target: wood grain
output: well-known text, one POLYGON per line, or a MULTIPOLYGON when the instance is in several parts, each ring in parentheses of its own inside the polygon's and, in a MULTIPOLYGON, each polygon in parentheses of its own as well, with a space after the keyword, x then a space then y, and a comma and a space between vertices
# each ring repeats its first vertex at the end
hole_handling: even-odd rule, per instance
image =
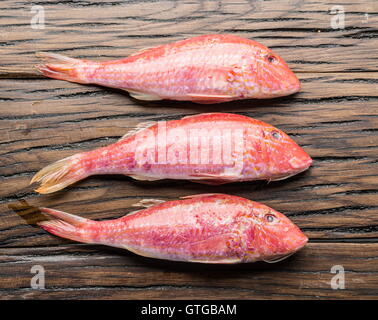
POLYGON ((246 1, 242 0, 202 1, 49 1, 37 2, 45 9, 46 29, 35 30, 30 27, 32 3, 25 1, 14 2, 6 0, 0 3, 2 60, 0 69, 0 299, 47 299, 51 298, 104 299, 189 299, 194 297, 200 299, 276 299, 317 298, 378 299, 377 269, 378 229, 378 82, 377 56, 378 2, 374 0, 352 1, 246 1), (89 150, 111 143, 143 121, 168 120, 202 112, 230 112, 247 115, 275 125, 293 137, 314 158, 314 165, 306 172, 284 181, 238 183, 215 187, 180 181, 139 182, 123 176, 93 176, 53 195, 42 196, 35 193, 29 182, 34 173, 47 164, 80 151, 89 150), (284 262, 273 265, 261 263, 236 266, 208 266, 167 262, 142 258, 128 252, 104 247, 83 245, 49 235, 34 225, 43 216, 29 207, 48 206, 93 219, 109 219, 121 216, 136 209, 131 205, 144 198, 176 199, 183 195, 218 192, 237 195, 262 202, 288 215, 311 239, 305 249, 284 262), (53 51, 71 56, 104 60, 123 57, 139 49, 196 35, 223 32, 255 39, 272 48, 283 57, 297 74, 303 85, 302 91, 294 96, 271 100, 257 101, 252 100, 213 105, 200 105, 174 101, 151 102, 136 101, 123 91, 42 78, 33 67, 38 61, 33 54, 37 51, 53 51), (38 291, 30 289, 30 267, 36 264, 44 265, 47 273, 46 290, 38 291), (346 290, 332 290, 330 285, 332 265, 343 265, 346 272, 346 290), (346 14, 344 30, 333 30, 330 25, 330 9, 335 5, 343 5, 346 14))
POLYGON ((189 0, 180 1, 166 0, 149 2, 141 1, 108 0, 102 1, 56 1, 50 0, 34 3, 19 1, 15 7, 13 0, 1 1, 2 31, 1 38, 2 62, 0 68, 0 76, 7 77, 37 75, 33 66, 38 62, 33 54, 37 51, 51 51, 69 55, 73 57, 83 57, 103 60, 124 57, 140 49, 196 35, 214 33, 231 33, 255 39, 273 49, 283 57, 296 72, 316 71, 320 72, 339 71, 378 71, 376 61, 378 42, 377 36, 378 4, 375 0, 353 1, 354 0, 310 1, 291 0, 287 1, 277 1, 219 0, 215 1, 189 0), (332 29, 330 11, 334 5, 343 5, 346 14, 344 30, 332 29), (36 14, 31 12, 32 5, 42 5, 45 13, 45 29, 31 29, 31 18, 36 14))
POLYGON ((378 283, 377 244, 316 244, 312 243, 296 255, 279 264, 271 264, 261 263, 225 266, 219 265, 207 265, 161 261, 140 257, 128 252, 101 247, 96 249, 87 245, 62 246, 45 248, 41 247, 30 248, 26 254, 24 248, 0 249, 0 296, 4 299, 18 298, 33 299, 59 298, 80 299, 157 299, 161 298, 172 299, 198 299, 211 297, 221 299, 258 299, 269 297, 269 299, 307 299, 315 297, 319 299, 336 299, 341 298, 364 299, 374 298, 378 293, 378 283), (31 269, 32 265, 43 265, 45 269, 45 290, 35 290, 30 288, 31 269), (331 286, 331 280, 334 275, 330 272, 333 265, 343 265, 345 273, 345 289, 334 290, 331 286))

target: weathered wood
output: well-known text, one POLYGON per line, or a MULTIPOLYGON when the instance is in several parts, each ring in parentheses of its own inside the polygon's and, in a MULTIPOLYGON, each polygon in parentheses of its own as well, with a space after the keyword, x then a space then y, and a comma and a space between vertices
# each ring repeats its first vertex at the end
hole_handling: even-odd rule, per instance
POLYGON ((1 32, 0 100, 0 299, 27 298, 133 299, 234 298, 304 299, 319 298, 358 298, 377 299, 378 199, 378 110, 378 80, 377 57, 378 2, 374 0, 290 1, 248 1, 244 0, 184 1, 161 0, 152 2, 115 0, 79 2, 70 1, 14 2, 8 0, 0 2, 1 32), (121 176, 103 176, 91 177, 53 195, 42 196, 35 193, 29 182, 34 173, 47 164, 75 153, 110 144, 141 121, 178 119, 184 115, 215 111, 244 114, 275 125, 293 137, 314 158, 314 165, 307 172, 283 181, 238 183, 214 187, 188 182, 172 181, 142 182, 121 176), (37 212, 20 210, 28 206, 49 206, 94 219, 109 219, 121 216, 135 209, 132 205, 142 198, 176 199, 183 195, 218 192, 237 195, 262 202, 288 215, 311 239, 305 249, 284 262, 273 265, 260 263, 234 266, 210 266, 167 262, 140 257, 128 252, 100 246, 81 245, 49 235, 33 224, 43 217, 37 212), (94 86, 87 86, 42 78, 33 67, 39 61, 33 56, 36 51, 51 51, 78 57, 102 60, 124 57, 139 49, 201 34, 224 32, 253 38, 272 48, 284 58, 301 79, 304 88, 299 94, 279 99, 260 101, 242 101, 213 105, 199 105, 183 102, 142 102, 134 100, 122 91, 94 86), (46 268, 46 290, 38 291, 30 288, 30 267, 38 263, 46 268), (45 9, 46 29, 35 30, 30 27, 31 7, 36 3, 45 9), (346 272, 346 290, 331 290, 332 265, 342 265, 346 272), (335 5, 342 5, 345 11, 345 30, 333 30, 330 24, 330 9, 335 5))
POLYGON ((378 3, 374 0, 355 1, 351 0, 311 1, 253 1, 201 0, 179 1, 163 0, 151 2, 115 0, 78 2, 43 1, 42 6, 45 13, 45 29, 31 29, 31 20, 36 13, 30 12, 34 2, 18 2, 16 6, 12 0, 0 2, 2 22, 1 46, 2 58, 0 69, 0 77, 29 76, 37 74, 33 66, 38 62, 33 53, 37 51, 51 51, 78 57, 101 59, 108 59, 125 57, 139 49, 181 39, 195 35, 213 33, 231 33, 255 39, 276 50, 289 64, 296 71, 377 71, 376 57, 378 45, 377 33, 378 11, 378 3), (345 30, 332 29, 330 12, 334 5, 342 5, 345 11, 345 30))
POLYGON ((378 283, 377 244, 329 244, 313 243, 280 264, 272 264, 260 263, 228 266, 214 265, 189 264, 156 260, 139 257, 126 251, 86 245, 30 248, 27 253, 23 248, 0 249, 0 298, 5 299, 13 298, 42 299, 48 298, 113 299, 132 299, 161 298, 176 299, 209 298, 232 299, 237 298, 252 299, 268 297, 272 299, 316 298, 321 299, 336 298, 372 299, 378 296, 378 283), (37 290, 30 288, 31 269, 35 265, 41 265, 45 270, 45 289, 37 290), (334 290, 331 286, 331 279, 336 275, 330 272, 334 265, 343 266, 345 273, 345 289, 334 290))

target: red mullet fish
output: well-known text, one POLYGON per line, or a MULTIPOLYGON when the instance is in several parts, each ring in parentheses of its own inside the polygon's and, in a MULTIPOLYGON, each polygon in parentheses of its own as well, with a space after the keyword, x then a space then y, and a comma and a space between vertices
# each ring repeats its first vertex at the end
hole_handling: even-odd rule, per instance
POLYGON ((220 194, 204 194, 186 197, 180 200, 171 201, 145 200, 138 204, 147 208, 127 215, 118 219, 103 221, 94 221, 52 209, 41 208, 42 212, 49 214, 55 219, 37 223, 43 228, 54 235, 80 242, 106 245, 126 249, 142 256, 161 259, 192 262, 226 264, 261 261, 272 262, 277 262, 293 254, 307 243, 308 239, 295 224, 290 221, 286 216, 262 204, 235 196, 220 194))
POLYGON ((252 98, 261 99, 285 96, 298 92, 300 88, 300 82, 282 58, 258 42, 232 35, 203 35, 176 42, 142 50, 124 59, 100 62, 70 58, 58 54, 42 52, 36 53, 45 63, 36 67, 47 77, 85 84, 93 84, 122 89, 128 91, 132 97, 142 100, 159 100, 163 99, 192 101, 199 103, 215 103, 252 98))
POLYGON ((129 132, 117 142, 105 147, 86 152, 79 153, 56 162, 40 170, 30 182, 40 182, 40 186, 36 191, 42 193, 50 193, 62 189, 75 182, 91 175, 104 174, 123 174, 139 180, 182 179, 198 182, 217 185, 231 182, 255 180, 280 180, 294 175, 307 169, 312 163, 311 157, 287 135, 280 130, 264 122, 240 115, 223 113, 210 113, 184 117, 180 120, 154 122, 141 125, 139 129, 129 132))

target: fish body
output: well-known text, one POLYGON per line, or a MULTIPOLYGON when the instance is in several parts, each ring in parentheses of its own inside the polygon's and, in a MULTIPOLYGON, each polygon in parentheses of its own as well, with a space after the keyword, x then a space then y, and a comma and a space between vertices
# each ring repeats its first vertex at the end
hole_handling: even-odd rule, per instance
POLYGON ((282 58, 263 45, 255 41, 232 35, 215 34, 195 37, 143 50, 126 58, 118 60, 99 62, 69 58, 58 54, 41 52, 36 54, 44 60, 44 64, 38 66, 39 71, 46 76, 58 79, 87 84, 94 84, 126 90, 136 99, 147 100, 158 100, 163 99, 192 101, 199 103, 216 103, 242 99, 254 98, 259 99, 279 97, 292 94, 300 90, 300 82, 282 58))
POLYGON ((105 147, 77 154, 54 163, 40 170, 33 178, 31 182, 40 182, 41 186, 36 191, 43 193, 50 193, 61 189, 75 182, 91 175, 102 174, 124 174, 138 180, 181 179, 210 184, 220 184, 232 182, 255 180, 280 180, 294 175, 307 169, 312 163, 311 157, 287 135, 280 130, 264 122, 240 115, 223 113, 210 113, 184 117, 179 120, 153 122, 143 126, 134 132, 128 133, 117 142, 105 147))
MULTIPOLYGON (((263 260, 267 262, 276 262, 292 254, 304 246, 308 240, 301 230, 284 215, 262 204, 239 197, 221 194, 206 194, 187 197, 183 199, 159 203, 115 220, 101 221, 89 220, 56 210, 45 208, 40 209, 55 219, 39 222, 40 226, 49 232, 58 236, 81 242, 106 245, 126 249, 142 256, 169 260, 208 263, 232 263, 253 262, 263 260)), ((141 203, 146 206, 146 201, 141 203)))

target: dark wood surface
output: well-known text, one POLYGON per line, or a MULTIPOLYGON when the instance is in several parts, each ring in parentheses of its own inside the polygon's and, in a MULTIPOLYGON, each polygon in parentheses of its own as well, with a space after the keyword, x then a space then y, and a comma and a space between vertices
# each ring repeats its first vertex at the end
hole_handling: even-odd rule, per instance
POLYGON ((46 29, 35 30, 30 27, 31 3, 27 1, 4 1, 0 3, 1 29, 0 48, 2 60, 0 64, 0 178, 0 299, 7 299, 69 299, 218 298, 222 299, 339 298, 378 298, 378 107, 378 2, 374 0, 348 1, 231 1, 118 1, 44 1, 46 29), (284 181, 239 183, 215 187, 180 181, 139 182, 123 176, 91 177, 65 190, 52 195, 38 196, 28 184, 34 173, 47 164, 80 151, 93 149, 113 142, 141 121, 174 119, 190 114, 210 111, 231 112, 247 115, 275 125, 293 137, 314 159, 314 166, 304 173, 284 181), (21 210, 27 206, 48 206, 94 219, 109 219, 121 216, 133 210, 132 204, 143 198, 175 199, 181 196, 210 192, 220 192, 241 196, 264 203, 288 215, 310 237, 310 243, 301 251, 287 260, 274 265, 262 263, 231 266, 213 266, 168 262, 139 257, 129 252, 98 246, 83 245, 49 235, 33 224, 41 218, 38 213, 21 210), (302 81, 303 89, 299 94, 281 99, 261 101, 243 101, 213 105, 199 105, 183 102, 138 102, 122 91, 43 78, 32 67, 39 62, 33 54, 37 51, 53 51, 71 56, 104 60, 123 57, 139 49, 196 35, 210 33, 230 33, 258 40, 273 49, 284 58, 302 81), (30 287, 32 265, 42 265, 46 271, 46 290, 35 290, 30 287), (345 30, 335 30, 330 27, 332 5, 343 5, 345 12, 345 30), (345 290, 333 290, 330 284, 334 264, 345 268, 345 290))

